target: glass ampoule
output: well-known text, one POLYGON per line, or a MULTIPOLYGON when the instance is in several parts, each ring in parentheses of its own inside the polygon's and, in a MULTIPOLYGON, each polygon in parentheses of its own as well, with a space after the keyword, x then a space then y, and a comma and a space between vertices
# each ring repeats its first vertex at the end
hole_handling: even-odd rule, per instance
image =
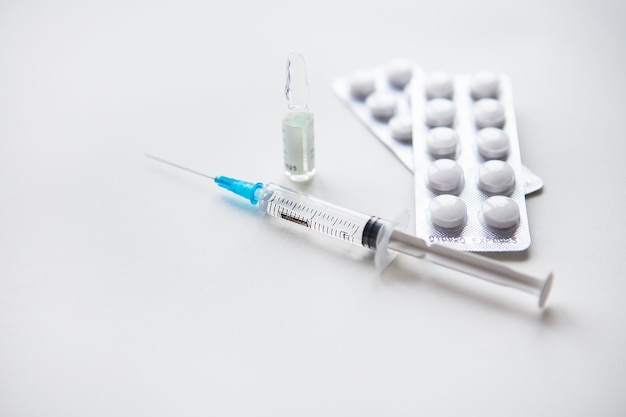
POLYGON ((286 70, 286 83, 285 92, 288 108, 283 118, 282 122, 284 153, 284 165, 285 173, 289 179, 299 182, 310 180, 315 174, 314 118, 308 106, 309 91, 304 58, 300 53, 294 52, 288 55, 286 70))

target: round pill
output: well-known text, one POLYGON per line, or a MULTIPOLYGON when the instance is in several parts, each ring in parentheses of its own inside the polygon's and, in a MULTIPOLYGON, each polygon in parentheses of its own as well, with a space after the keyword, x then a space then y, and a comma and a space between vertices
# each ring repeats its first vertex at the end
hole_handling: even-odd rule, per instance
POLYGON ((504 230, 511 229, 519 225, 520 219, 519 207, 513 199, 503 196, 494 196, 487 199, 483 204, 479 217, 482 224, 487 227, 493 229, 504 230))
POLYGON ((512 167, 507 162, 500 160, 491 160, 482 164, 479 169, 478 180, 479 188, 487 194, 491 195, 510 194, 513 190, 515 186, 515 173, 512 167))
POLYGON ((431 164, 427 170, 427 183, 429 188, 434 192, 438 194, 459 194, 463 188, 464 182, 464 177, 463 170, 459 164, 455 161, 450 159, 438 159, 431 164))
POLYGON ((356 71, 350 81, 350 92, 352 96, 360 100, 363 100, 374 91, 375 87, 375 80, 374 76, 371 72, 365 71, 356 71))
POLYGON ((505 115, 504 108, 498 99, 485 98, 475 102, 473 107, 476 126, 480 128, 489 127, 502 127, 505 122, 505 115))
POLYGON ((455 115, 455 108, 454 104, 451 100, 442 98, 435 98, 427 102, 425 112, 426 124, 431 127, 452 126, 455 115))
POLYGON ((366 104, 370 110, 372 116, 378 119, 386 120, 392 117, 396 110, 397 98, 393 94, 385 92, 377 92, 370 95, 366 100, 366 104))
POLYGON ((390 84, 394 87, 398 89, 402 89, 408 84, 411 79, 412 75, 412 65, 411 61, 404 59, 395 59, 388 64, 387 69, 387 76, 390 84))
POLYGON ((392 137, 397 140, 403 142, 411 142, 412 138, 412 118, 410 114, 401 114, 393 117, 389 122, 389 126, 391 130, 392 137))
POLYGON ((454 89, 453 80, 452 76, 448 73, 443 71, 432 71, 425 80, 425 89, 426 95, 429 99, 438 98, 452 98, 454 89))
POLYGON ((453 158, 457 151, 459 144, 459 137, 454 129, 447 127, 437 127, 430 130, 427 135, 426 141, 427 149, 431 156, 435 158, 453 158))
POLYGON ((506 157, 509 151, 509 136, 505 131, 499 128, 488 127, 482 129, 477 133, 476 142, 479 154, 486 159, 501 159, 506 157))
POLYGON ((500 82, 498 74, 490 71, 482 71, 476 73, 471 77, 470 84, 471 96, 476 100, 484 98, 498 98, 500 82))
POLYGON ((448 194, 443 194, 431 199, 429 206, 429 217, 432 224, 437 227, 445 229, 458 229, 465 225, 467 218, 467 209, 466 205, 459 197, 448 194))

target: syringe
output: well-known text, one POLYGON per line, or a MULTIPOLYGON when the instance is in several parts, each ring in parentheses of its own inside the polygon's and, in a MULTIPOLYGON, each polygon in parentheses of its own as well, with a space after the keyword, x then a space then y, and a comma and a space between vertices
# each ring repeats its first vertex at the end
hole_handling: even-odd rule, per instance
POLYGON ((378 267, 383 270, 397 252, 420 258, 424 258, 432 262, 490 282, 524 291, 537 297, 539 307, 543 308, 549 295, 553 279, 553 272, 540 276, 535 276, 517 271, 500 262, 475 254, 454 250, 438 244, 429 244, 424 240, 400 230, 398 222, 393 222, 340 207, 308 195, 271 183, 253 183, 223 176, 214 177, 154 156, 146 154, 151 159, 212 179, 221 187, 249 200, 251 204, 257 205, 262 212, 276 218, 288 221, 345 241, 375 250, 375 260, 378 267))

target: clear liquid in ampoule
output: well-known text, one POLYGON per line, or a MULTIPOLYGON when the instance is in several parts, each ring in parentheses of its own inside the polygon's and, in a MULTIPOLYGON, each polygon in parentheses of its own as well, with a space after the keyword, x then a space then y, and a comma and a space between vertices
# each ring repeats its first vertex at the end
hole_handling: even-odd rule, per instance
POLYGON ((310 180, 315 174, 314 118, 308 106, 308 100, 309 92, 304 59, 301 54, 295 52, 288 55, 287 63, 287 78, 285 90, 288 108, 282 122, 284 153, 284 165, 285 173, 289 179, 300 182, 310 180))

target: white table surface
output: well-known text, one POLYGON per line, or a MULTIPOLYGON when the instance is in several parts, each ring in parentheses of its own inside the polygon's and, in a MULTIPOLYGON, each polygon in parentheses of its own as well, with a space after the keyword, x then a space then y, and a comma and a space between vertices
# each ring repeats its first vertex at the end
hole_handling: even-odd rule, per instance
POLYGON ((1 2, 0 11, 0 416, 533 416, 626 416, 626 291, 624 241, 626 208, 624 111, 626 107, 625 2, 616 1, 469 1, 391 2, 242 2, 219 6, 207 1, 1 2), (205 172, 286 184, 340 205, 388 218, 413 205, 412 176, 333 95, 330 82, 337 76, 384 63, 397 56, 413 59, 425 68, 465 73, 486 69, 507 73, 513 81, 523 161, 546 182, 543 192, 527 200, 533 244, 527 253, 492 257, 534 274, 554 269, 556 280, 546 311, 538 310, 533 297, 474 280, 412 258, 399 258, 380 276, 368 250, 313 235, 304 229, 278 226, 208 181, 144 159, 146 151, 205 172), (302 51, 307 61, 316 126, 318 174, 309 186, 292 186, 282 173, 281 117, 284 110, 284 62, 289 51, 302 51))

